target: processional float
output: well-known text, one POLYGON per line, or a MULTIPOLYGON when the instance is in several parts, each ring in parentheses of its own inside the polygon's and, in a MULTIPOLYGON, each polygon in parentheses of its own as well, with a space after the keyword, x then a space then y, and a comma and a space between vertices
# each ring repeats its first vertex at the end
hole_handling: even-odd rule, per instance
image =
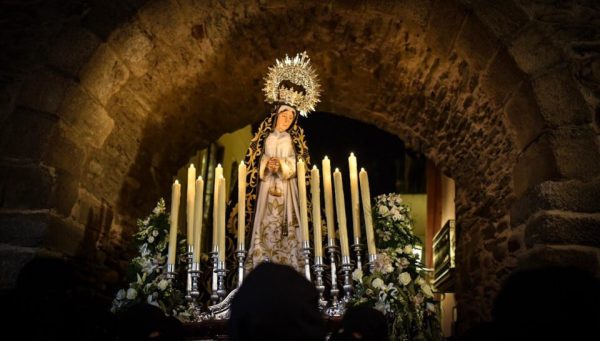
MULTIPOLYGON (((319 307, 325 316, 341 316, 352 295, 352 272, 356 269, 363 270, 362 257, 364 246, 361 242, 362 230, 361 226, 359 197, 362 197, 362 207, 366 237, 369 271, 373 271, 376 253, 368 175, 364 168, 357 174, 356 156, 352 153, 348 159, 350 172, 351 206, 354 236, 351 254, 348 238, 344 192, 341 172, 336 168, 333 174, 333 186, 330 160, 326 157, 322 160, 324 209, 327 234, 326 256, 323 252, 321 208, 321 177, 319 169, 314 165, 309 177, 311 194, 313 234, 312 247, 310 242, 306 182, 306 172, 304 160, 300 160, 296 163, 300 212, 300 227, 302 231, 302 246, 301 251, 304 276, 314 284, 319 294, 319 307), (325 287, 324 274, 329 267, 331 279, 329 301, 325 297, 325 287), (339 246, 337 245, 335 224, 336 220, 339 237, 339 246), (314 249, 314 256, 311 267, 311 255, 314 249), (336 218, 334 218, 334 193, 336 218), (338 268, 338 257, 341 261, 338 268)), ((195 313, 194 320, 227 319, 232 298, 243 281, 247 271, 246 266, 245 231, 246 227, 245 210, 245 200, 239 200, 237 207, 238 222, 237 247, 235 254, 237 266, 237 288, 226 288, 225 279, 228 271, 226 267, 225 250, 226 193, 222 167, 218 165, 215 170, 215 177, 213 201, 213 236, 210 257, 212 261, 211 274, 211 305, 203 312, 199 300, 199 282, 201 271, 200 265, 204 190, 204 182, 202 177, 195 178, 195 169, 193 163, 188 169, 186 214, 187 226, 187 255, 186 298, 195 313)), ((172 187, 172 193, 168 257, 166 268, 167 278, 173 281, 176 277, 175 268, 178 220, 181 191, 181 184, 176 180, 172 187)), ((245 198, 246 186, 246 165, 241 161, 238 170, 238 198, 245 198)))

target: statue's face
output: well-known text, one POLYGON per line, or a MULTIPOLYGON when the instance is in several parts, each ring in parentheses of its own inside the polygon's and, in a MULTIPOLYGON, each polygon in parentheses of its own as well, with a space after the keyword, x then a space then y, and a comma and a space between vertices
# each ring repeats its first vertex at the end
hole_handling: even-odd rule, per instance
POLYGON ((289 109, 285 109, 279 113, 277 117, 276 128, 277 130, 281 132, 286 131, 290 127, 294 120, 295 116, 295 114, 293 110, 289 109))

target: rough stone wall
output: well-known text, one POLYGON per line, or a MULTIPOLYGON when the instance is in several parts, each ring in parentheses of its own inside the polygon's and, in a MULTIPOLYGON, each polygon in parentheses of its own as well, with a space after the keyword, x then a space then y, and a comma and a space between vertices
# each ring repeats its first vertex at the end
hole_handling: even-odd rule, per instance
POLYGON ((307 49, 320 75, 325 91, 320 109, 375 125, 396 135, 437 163, 457 184, 459 319, 465 327, 489 316, 491 302, 503 278, 516 267, 550 263, 576 264, 598 273, 600 166, 598 139, 600 62, 598 9, 594 2, 572 1, 561 4, 531 1, 374 1, 362 2, 276 1, 139 1, 56 2, 16 2, 3 5, 4 25, 0 41, 8 45, 1 56, 0 111, 0 266, 3 287, 10 286, 22 264, 39 252, 73 257, 84 262, 98 284, 114 283, 127 256, 125 249, 136 218, 145 215, 159 196, 167 196, 172 175, 192 152, 223 134, 260 119, 266 109, 261 97, 262 75, 275 58, 307 49))

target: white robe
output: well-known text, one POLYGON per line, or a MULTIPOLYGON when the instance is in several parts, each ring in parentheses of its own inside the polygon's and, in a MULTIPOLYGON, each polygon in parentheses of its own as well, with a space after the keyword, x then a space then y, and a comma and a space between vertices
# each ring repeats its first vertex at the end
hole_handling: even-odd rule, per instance
POLYGON ((279 132, 275 130, 265 140, 265 151, 261 159, 259 173, 260 180, 256 204, 256 213, 254 217, 249 256, 253 268, 261 262, 267 260, 271 262, 289 265, 301 272, 302 268, 300 253, 301 243, 301 232, 299 228, 300 217, 299 213, 297 180, 296 175, 296 159, 291 137, 288 132, 279 132), (267 167, 268 160, 273 157, 280 159, 280 167, 277 173, 271 173, 267 167))

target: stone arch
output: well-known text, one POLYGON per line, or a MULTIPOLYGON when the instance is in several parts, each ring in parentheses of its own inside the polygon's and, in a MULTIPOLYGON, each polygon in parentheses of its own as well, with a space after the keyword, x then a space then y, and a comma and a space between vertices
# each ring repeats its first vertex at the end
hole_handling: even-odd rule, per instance
POLYGON ((43 247, 69 255, 78 255, 83 240, 111 242, 99 247, 103 258, 119 248, 135 218, 145 213, 158 197, 167 193, 170 177, 194 148, 199 148, 223 133, 259 119, 265 110, 260 95, 261 77, 267 66, 284 53, 307 49, 321 75, 325 91, 321 109, 373 124, 399 136, 413 149, 423 152, 457 180, 457 214, 461 228, 459 294, 461 320, 470 321, 488 317, 490 303, 502 279, 524 258, 526 263, 563 261, 598 268, 598 238, 593 229, 598 226, 598 138, 590 107, 598 105, 598 76, 594 72, 595 56, 576 59, 566 45, 575 38, 560 30, 570 18, 547 14, 554 8, 507 2, 495 6, 486 1, 409 1, 396 3, 383 1, 356 4, 308 2, 257 3, 243 2, 235 4, 159 0, 146 2, 126 2, 93 8, 82 22, 62 21, 56 35, 48 38, 52 43, 39 68, 29 72, 18 91, 10 92, 8 127, 4 147, 3 220, 28 231, 23 243, 20 231, 3 232, 3 240, 12 245, 43 247))

